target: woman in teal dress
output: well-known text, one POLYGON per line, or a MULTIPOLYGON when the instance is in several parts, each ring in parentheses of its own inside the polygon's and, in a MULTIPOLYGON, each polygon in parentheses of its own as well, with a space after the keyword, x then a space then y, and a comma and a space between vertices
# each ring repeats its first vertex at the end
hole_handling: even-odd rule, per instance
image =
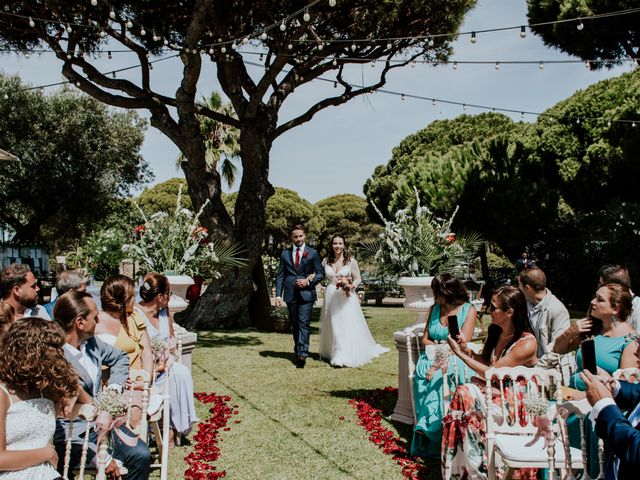
MULTIPOLYGON (((434 359, 429 359, 424 351, 420 356, 415 369, 413 395, 417 422, 415 426, 411 448, 411 455, 440 459, 442 432, 442 420, 444 416, 443 395, 443 365, 434 359)), ((422 343, 426 346, 442 342, 444 348, 448 334, 448 317, 455 314, 461 334, 468 342, 472 337, 477 317, 476 309, 469 303, 469 294, 462 282, 452 274, 445 273, 437 276, 432 281, 435 303, 430 310, 424 332, 422 343)), ((469 381, 469 371, 457 357, 452 355, 447 359, 446 374, 449 390, 453 393, 458 385, 469 381)))
MULTIPOLYGON (((633 343, 636 333, 631 325, 626 321, 631 311, 632 305, 632 298, 629 290, 625 287, 618 284, 609 283, 599 287, 590 305, 590 314, 585 318, 577 321, 564 332, 556 341, 553 348, 554 352, 564 354, 577 350, 576 358, 577 370, 572 374, 569 386, 581 392, 573 395, 571 399, 579 400, 584 397, 585 384, 580 377, 582 370, 582 350, 580 346, 582 341, 590 337, 594 321, 602 320, 602 331, 592 337, 595 343, 596 359, 597 366, 610 374, 620 368, 637 367, 637 360, 634 354, 636 349, 633 343)), ((589 460, 591 477, 595 478, 598 468, 597 439, 588 417, 585 421, 585 434, 589 447, 589 460)), ((577 416, 570 416, 567 423, 571 445, 580 449, 580 426, 577 416)))

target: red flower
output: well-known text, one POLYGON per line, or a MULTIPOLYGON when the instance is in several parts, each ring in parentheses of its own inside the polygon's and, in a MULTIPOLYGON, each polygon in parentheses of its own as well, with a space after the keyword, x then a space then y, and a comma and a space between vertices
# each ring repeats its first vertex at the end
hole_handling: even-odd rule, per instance
POLYGON ((145 228, 145 226, 143 225, 139 225, 135 227, 135 231, 136 233, 140 233, 144 232, 145 228))
POLYGON ((302 256, 303 259, 307 258, 309 254, 307 251, 305 251, 302 256))
POLYGON ((201 402, 213 405, 208 411, 213 415, 197 425, 198 430, 194 437, 194 450, 184 457, 190 467, 185 471, 184 478, 190 480, 201 480, 218 479, 226 476, 226 471, 216 471, 216 466, 212 463, 220 457, 220 450, 216 444, 224 440, 218 437, 220 430, 229 431, 231 427, 227 427, 227 422, 233 413, 239 413, 232 410, 227 404, 232 398, 228 396, 218 396, 213 393, 195 392, 194 397, 201 402))
POLYGON ((409 454, 407 442, 396 436, 393 432, 382 425, 382 411, 374 406, 393 403, 391 401, 397 398, 397 388, 391 387, 387 387, 383 389, 373 390, 360 397, 348 401, 356 409, 359 422, 369 434, 370 441, 382 448, 384 453, 390 455, 402 468, 402 473, 404 477, 416 480, 426 478, 427 470, 426 466, 412 459, 409 454))

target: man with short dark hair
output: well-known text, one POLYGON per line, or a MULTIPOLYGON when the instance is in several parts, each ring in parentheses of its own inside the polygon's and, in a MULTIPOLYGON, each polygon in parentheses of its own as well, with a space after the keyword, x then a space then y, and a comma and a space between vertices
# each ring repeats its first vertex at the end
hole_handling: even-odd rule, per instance
POLYGON ((600 286, 609 283, 615 283, 623 286, 629 289, 632 296, 632 311, 626 321, 640 334, 640 298, 632 292, 630 273, 627 268, 621 265, 613 264, 608 264, 601 267, 598 272, 598 285, 600 286))
POLYGON ((570 316, 568 311, 561 301, 546 288, 546 276, 540 268, 530 268, 521 271, 518 277, 518 287, 524 294, 527 300, 530 324, 538 343, 538 367, 557 369, 563 374, 569 374, 567 365, 561 365, 561 358, 559 354, 553 352, 553 345, 555 341, 570 325, 570 316))
POLYGON ((27 264, 20 264, 14 263, 4 268, 0 274, 0 298, 13 307, 15 312, 15 318, 18 319, 28 316, 33 316, 42 318, 47 320, 51 319, 45 309, 37 303, 39 289, 37 281, 30 268, 27 264))
POLYGON ((72 290, 86 291, 88 281, 86 276, 80 270, 66 270, 57 275, 55 286, 57 297, 49 302, 43 305, 43 307, 52 319, 54 308, 58 298, 65 293, 72 290))
POLYGON ((298 224, 292 227, 290 232, 293 245, 291 249, 282 250, 276 284, 276 306, 281 306, 284 299, 289 311, 289 317, 293 327, 294 348, 297 368, 304 368, 309 348, 309 331, 312 307, 317 297, 315 287, 324 277, 324 272, 319 253, 305 244, 305 231, 303 226, 298 224))

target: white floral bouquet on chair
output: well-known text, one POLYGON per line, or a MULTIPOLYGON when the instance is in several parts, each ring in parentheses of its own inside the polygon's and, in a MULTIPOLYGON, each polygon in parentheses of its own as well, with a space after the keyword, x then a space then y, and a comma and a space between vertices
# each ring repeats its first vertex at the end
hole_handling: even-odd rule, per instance
POLYGON ((126 445, 134 447, 137 442, 137 438, 131 438, 121 432, 118 428, 126 423, 127 409, 127 404, 121 393, 111 388, 107 388, 98 394, 93 400, 93 404, 97 411, 96 420, 95 420, 98 433, 97 445, 99 444, 104 436, 109 432, 113 430, 126 445))

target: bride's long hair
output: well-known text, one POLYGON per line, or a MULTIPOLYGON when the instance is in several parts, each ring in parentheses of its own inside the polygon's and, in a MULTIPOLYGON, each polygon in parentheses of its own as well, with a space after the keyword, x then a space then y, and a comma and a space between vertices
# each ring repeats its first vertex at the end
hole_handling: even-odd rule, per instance
POLYGON ((344 236, 339 234, 336 234, 332 236, 328 250, 327 262, 332 265, 335 261, 335 253, 333 247, 333 243, 336 238, 339 238, 343 240, 344 247, 343 252, 343 265, 348 264, 351 258, 351 256, 347 248, 347 242, 344 236))

